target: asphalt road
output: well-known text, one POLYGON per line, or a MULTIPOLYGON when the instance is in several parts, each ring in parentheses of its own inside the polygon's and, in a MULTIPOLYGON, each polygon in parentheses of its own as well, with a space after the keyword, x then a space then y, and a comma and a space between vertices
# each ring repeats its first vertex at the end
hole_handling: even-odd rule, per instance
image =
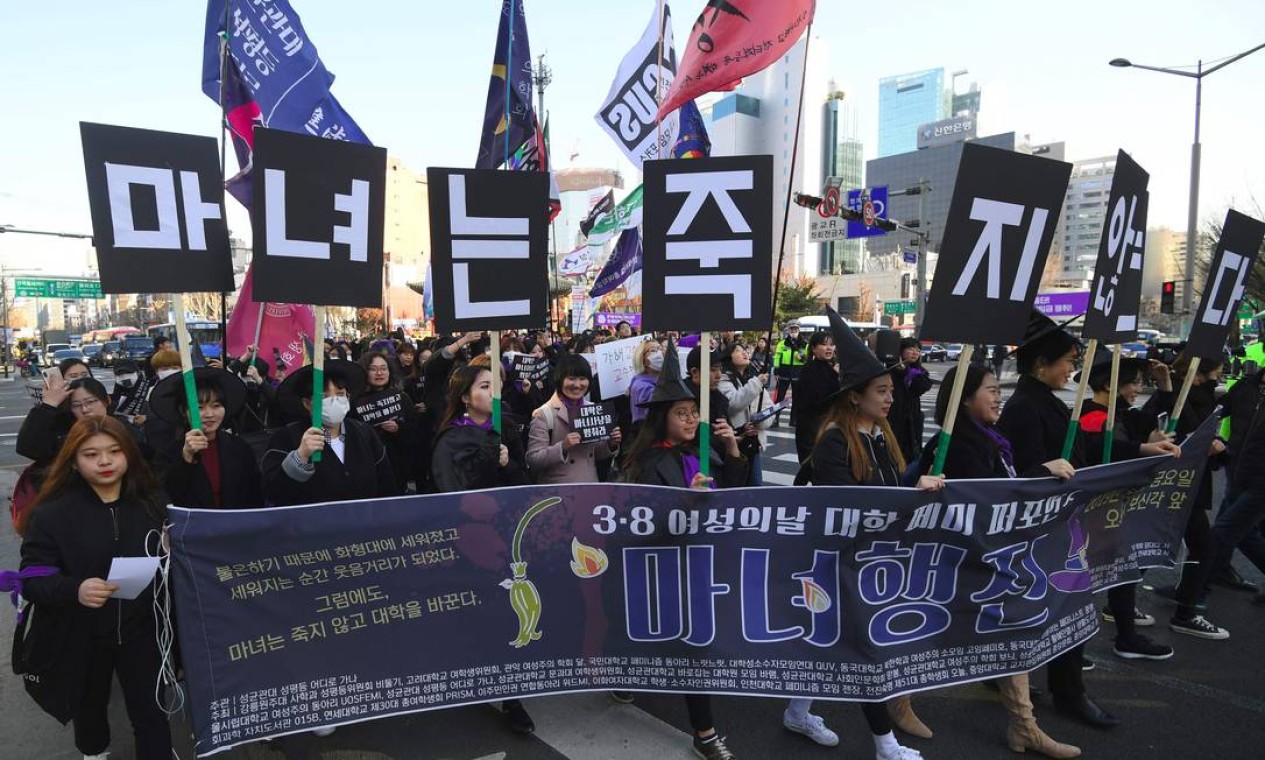
MULTIPOLYGON (((1265 636, 1261 635, 1265 606, 1253 604, 1251 594, 1216 589, 1208 616, 1233 634, 1224 642, 1196 640, 1170 632, 1166 625, 1169 611, 1147 590, 1139 593, 1141 607, 1158 617, 1158 625, 1143 631, 1175 647, 1177 655, 1165 662, 1127 662, 1112 655, 1110 625, 1091 641, 1088 651, 1097 668, 1084 676, 1090 694, 1125 722, 1109 732, 1082 727, 1053 713, 1048 696, 1037 700, 1036 709, 1042 727, 1055 738, 1082 746, 1086 757, 1249 760, 1265 756, 1265 636)), ((511 735, 493 706, 453 709, 343 727, 317 744, 321 756, 334 760, 599 760, 690 758, 685 708, 680 697, 638 695, 633 705, 617 705, 603 693, 532 699, 526 703, 539 728, 533 737, 511 735)), ((780 727, 783 700, 718 696, 713 703, 718 727, 740 758, 781 759, 872 756, 873 746, 858 708, 850 704, 818 702, 816 709, 842 737, 840 748, 821 748, 780 727)), ((1005 716, 995 693, 980 685, 967 685, 915 696, 916 711, 937 734, 933 740, 904 740, 930 758, 1014 758, 1004 744, 1005 716)), ((38 710, 13 675, 0 678, 0 760, 76 758, 71 731, 38 710)), ((21 464, 11 448, 29 401, 20 385, 0 382, 0 492, 9 493, 21 464)), ((794 476, 793 441, 784 420, 766 453, 766 483, 794 476)), ((133 757, 130 729, 117 691, 112 704, 113 758, 133 757)), ((19 540, 6 530, 0 540, 0 569, 17 567, 19 540)), ((282 758, 280 751, 257 743, 220 755, 227 758, 282 758)), ((180 758, 193 758, 187 725, 178 717, 173 723, 180 758)), ((12 636, 11 617, 2 618, 0 648, 7 650, 12 636)), ((1172 571, 1151 571, 1146 583, 1171 583, 1172 571)), ((1240 571, 1260 582, 1262 575, 1239 558, 1240 571)), ((1034 673, 1033 684, 1044 684, 1043 676, 1034 673)), ((933 375, 939 376, 945 367, 932 365, 933 375)))

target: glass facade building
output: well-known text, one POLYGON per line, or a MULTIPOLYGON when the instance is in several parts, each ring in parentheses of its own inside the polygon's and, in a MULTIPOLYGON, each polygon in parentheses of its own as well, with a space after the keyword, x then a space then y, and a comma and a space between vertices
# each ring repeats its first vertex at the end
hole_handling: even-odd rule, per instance
MULTIPOLYGON (((859 188, 864 186, 863 145, 857 136, 858 131, 856 110, 846 101, 843 91, 834 91, 822 107, 822 177, 841 177, 843 188, 859 188)), ((818 244, 819 253, 816 275, 859 273, 863 268, 863 240, 857 239, 818 244)))
POLYGON ((939 68, 880 79, 878 154, 880 158, 913 151, 917 148, 916 131, 920 125, 945 118, 950 103, 946 102, 945 77, 944 68, 939 68))

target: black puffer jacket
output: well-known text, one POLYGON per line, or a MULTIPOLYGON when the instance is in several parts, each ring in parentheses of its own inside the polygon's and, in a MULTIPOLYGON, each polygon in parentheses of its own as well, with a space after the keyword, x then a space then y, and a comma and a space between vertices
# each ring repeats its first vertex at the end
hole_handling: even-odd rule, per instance
MULTIPOLYGON (((529 483, 525 465, 525 454, 519 435, 508 435, 504 439, 496 432, 475 426, 450 425, 440 432, 435 442, 432 461, 432 477, 438 492, 453 492, 521 485, 529 483), (509 462, 504 468, 499 465, 500 447, 503 441, 509 451, 509 462)), ((506 414, 501 421, 506 430, 517 424, 506 414)))

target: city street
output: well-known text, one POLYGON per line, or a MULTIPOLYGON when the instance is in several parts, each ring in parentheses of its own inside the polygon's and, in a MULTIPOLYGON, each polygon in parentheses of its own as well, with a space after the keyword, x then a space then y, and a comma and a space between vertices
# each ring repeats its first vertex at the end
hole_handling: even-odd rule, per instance
MULTIPOLYGON (((1035 701, 1041 726, 1056 739, 1080 745, 1088 758, 1255 758, 1265 737, 1265 694, 1260 663, 1265 662, 1265 639, 1260 633, 1265 611, 1249 594, 1216 589, 1208 616, 1233 633, 1229 641, 1211 642, 1175 635, 1166 626, 1169 611, 1148 592, 1139 593, 1141 608, 1157 616, 1157 626, 1143 631, 1176 648, 1176 655, 1166 662, 1124 661, 1111 654, 1110 625, 1088 645, 1096 669, 1084 676, 1089 693, 1125 722, 1111 732, 1085 728, 1055 714, 1048 695, 1035 701)), ((681 758, 690 756, 685 706, 678 696, 637 694, 634 705, 616 704, 604 692, 533 699, 525 703, 538 727, 534 737, 512 735, 492 706, 468 707, 346 726, 316 744, 323 757, 334 759, 503 760, 681 758)), ((873 747, 859 710, 851 705, 819 702, 816 709, 842 737, 840 748, 822 748, 781 728, 782 700, 718 696, 713 703, 718 728, 739 758, 872 757, 873 747)), ((927 758, 1013 758, 1004 743, 1005 716, 995 692, 975 683, 915 696, 916 711, 937 734, 931 741, 907 740, 927 758)), ((28 699, 17 676, 0 677, 0 707, 5 745, 0 757, 39 760, 76 757, 70 727, 61 727, 28 699)), ((29 401, 21 382, 0 383, 0 487, 7 495, 23 464, 12 448, 29 401)), ((792 429, 784 415, 781 428, 771 431, 770 450, 765 452, 765 482, 771 485, 789 483, 796 469, 792 429)), ((113 758, 133 757, 132 739, 118 689, 112 702, 113 758)), ((265 744, 255 744, 219 755, 226 758, 279 759, 282 753, 265 744)), ((19 540, 6 529, 0 541, 0 569, 17 568, 19 540)), ((180 758, 194 757, 186 723, 178 719, 173 723, 180 758)), ((0 647, 7 651, 11 636, 11 617, 6 617, 0 647)), ((1147 583, 1171 582, 1172 571, 1148 574, 1147 583)), ((1261 574, 1240 560, 1240 571, 1259 582, 1261 574)), ((923 399, 929 417, 935 389, 923 399)), ((929 366, 937 379, 949 365, 929 366)), ((1037 674, 1033 684, 1044 686, 1044 675, 1037 674)))

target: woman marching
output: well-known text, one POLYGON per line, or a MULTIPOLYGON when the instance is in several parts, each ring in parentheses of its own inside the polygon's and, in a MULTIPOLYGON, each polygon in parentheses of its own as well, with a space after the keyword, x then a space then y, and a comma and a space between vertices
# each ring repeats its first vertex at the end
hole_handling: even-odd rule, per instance
POLYGON ((579 413, 591 383, 591 368, 583 356, 565 355, 559 359, 554 382, 557 389, 555 395, 533 413, 529 429, 526 462, 539 484, 568 483, 599 483, 598 462, 612 458, 619 449, 623 437, 618 426, 614 426, 610 441, 582 443, 580 434, 573 431, 572 422, 579 413))
POLYGON ((264 507, 260 470, 253 449, 240 438, 225 431, 226 421, 234 418, 246 403, 247 387, 237 376, 221 369, 202 367, 194 370, 201 429, 190 429, 187 398, 183 376, 169 377, 158 384, 150 395, 150 406, 153 414, 186 431, 182 439, 155 455, 171 462, 164 470, 163 482, 172 503, 183 507, 236 509, 264 507))
MULTIPOLYGON (((1019 378, 1015 391, 1004 406, 996 428, 1012 445, 1015 470, 1026 472, 1047 462, 1061 458, 1063 446, 1071 419, 1071 410, 1054 392, 1065 387, 1075 371, 1080 354, 1079 342, 1045 315, 1034 309, 1030 317, 1024 340, 1016 350, 1019 378)), ((1049 685, 1057 711, 1093 727, 1108 728, 1120 724, 1119 718, 1098 706, 1086 693, 1083 681, 1083 645, 1073 648, 1051 661, 1047 669, 1049 685)), ((1082 467, 1086 462, 1083 435, 1075 435, 1070 464, 1082 467)))
MULTIPOLYGON (((971 364, 968 368, 956 424, 951 437, 944 468, 944 477, 954 479, 1004 479, 1018 477, 1047 477, 1052 475, 1066 480, 1075 473, 1067 460, 1055 459, 1021 472, 1016 471, 1011 443, 994 427, 1001 413, 1001 390, 999 380, 988 365, 971 364)), ((1002 703, 1008 714, 1007 746, 1017 752, 1031 750, 1052 758, 1072 758, 1081 755, 1080 748, 1054 741, 1038 727, 1033 711, 1028 673, 997 678, 1002 703)), ((941 384, 935 412, 937 425, 944 425, 958 368, 949 369, 941 384)), ((936 434, 923 450, 922 461, 929 463, 934 460, 939 438, 936 434)))
POLYGON ((773 419, 769 417, 757 423, 748 422, 760 410, 772 407, 772 401, 767 389, 768 375, 756 371, 746 346, 740 342, 733 342, 723 350, 721 366, 723 373, 717 387, 728 401, 729 418, 741 439, 752 442, 748 445, 749 477, 748 486, 763 486, 760 450, 767 444, 766 430, 772 426, 773 419))
MULTIPOLYGON (((698 489, 742 487, 746 484, 748 464, 740 453, 734 431, 722 418, 713 423, 713 440, 719 439, 723 444, 723 453, 712 449, 710 459, 712 478, 702 475, 697 442, 700 418, 696 396, 682 380, 676 346, 669 340, 667 351, 659 353, 664 359, 658 381, 651 396, 641 403, 645 419, 624 460, 625 467, 620 479, 628 483, 698 489)), ((716 730, 712 713, 710 695, 690 694, 685 696, 690 723, 694 733, 692 746, 695 755, 704 760, 731 760, 735 757, 716 730)))
POLYGON ((23 570, 41 568, 53 574, 25 579, 23 593, 35 608, 25 640, 33 650, 23 653, 30 664, 53 660, 36 681, 40 706, 62 722, 73 720, 76 748, 88 758, 105 758, 110 742, 108 706, 115 672, 118 677, 135 737, 137 757, 143 760, 168 760, 172 751, 170 726, 156 699, 162 659, 158 645, 153 592, 147 587, 134 601, 112 598, 119 587, 106 581, 114 557, 158 555, 164 516, 163 499, 157 482, 123 424, 110 416, 91 416, 76 421, 51 467, 25 529, 21 552, 23 570))
MULTIPOLYGON (((827 400, 828 404, 811 456, 804 467, 813 486, 902 486, 906 464, 887 419, 892 403, 892 367, 885 367, 851 330, 835 310, 827 308, 835 349, 839 356, 841 369, 835 391, 827 400)), ((873 737, 877 760, 919 760, 921 753, 899 744, 893 732, 893 723, 909 734, 930 739, 933 733, 914 714, 908 697, 898 697, 885 703, 863 703, 861 707, 873 737)), ((790 699, 783 717, 783 726, 824 746, 835 746, 839 740, 837 734, 826 727, 822 718, 810 713, 812 699, 790 699)), ((913 485, 922 490, 934 491, 943 488, 943 478, 923 474, 913 485)))
POLYGON ((794 395, 798 422, 795 433, 796 453, 801 464, 809 457, 816 443, 821 421, 829 407, 830 401, 838 391, 839 377, 839 368, 835 361, 836 355, 835 339, 829 331, 816 331, 809 339, 809 360, 801 370, 794 386, 794 395))

